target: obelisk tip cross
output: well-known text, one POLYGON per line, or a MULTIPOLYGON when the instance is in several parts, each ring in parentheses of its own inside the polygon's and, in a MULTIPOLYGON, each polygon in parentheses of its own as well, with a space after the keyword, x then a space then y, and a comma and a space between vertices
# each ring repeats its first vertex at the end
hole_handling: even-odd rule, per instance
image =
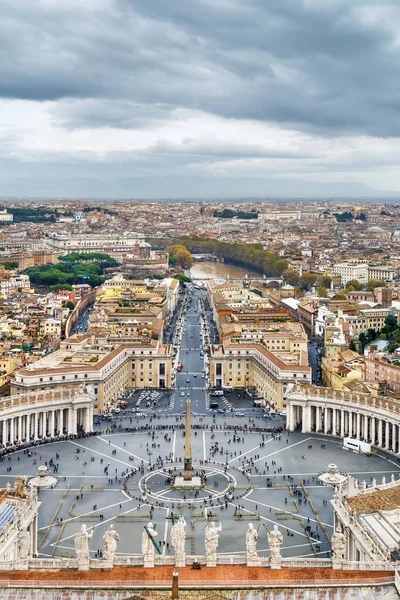
POLYGON ((190 398, 187 398, 186 403, 186 420, 185 437, 184 460, 184 481, 192 481, 192 458, 191 435, 191 402, 190 398))

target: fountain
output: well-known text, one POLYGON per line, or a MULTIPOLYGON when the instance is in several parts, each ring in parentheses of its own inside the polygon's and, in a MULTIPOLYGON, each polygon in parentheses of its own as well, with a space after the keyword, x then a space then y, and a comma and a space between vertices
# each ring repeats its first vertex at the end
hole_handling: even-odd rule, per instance
POLYGON ((346 480, 346 476, 340 473, 336 464, 330 463, 327 472, 321 473, 318 477, 319 481, 320 481, 326 485, 337 486, 342 485, 346 480))
POLYGON ((36 477, 33 477, 29 482, 29 486, 39 489, 43 489, 47 488, 52 487, 57 484, 57 479, 51 475, 50 475, 46 466, 44 464, 38 468, 36 477))

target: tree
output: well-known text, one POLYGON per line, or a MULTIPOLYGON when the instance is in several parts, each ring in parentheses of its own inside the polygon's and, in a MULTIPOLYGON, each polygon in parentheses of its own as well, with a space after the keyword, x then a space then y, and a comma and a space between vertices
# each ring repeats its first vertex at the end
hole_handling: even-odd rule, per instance
POLYGON ((169 255, 169 261, 168 259, 169 265, 169 266, 174 267, 176 266, 177 262, 176 258, 174 257, 175 256, 169 255))
POLYGON ((367 282, 366 287, 368 291, 372 291, 377 287, 384 287, 384 282, 380 282, 376 280, 372 279, 367 282))
POLYGON ((72 311, 73 310, 75 306, 73 302, 70 300, 66 303, 65 307, 72 311))
POLYGON ((363 286, 362 285, 358 280, 354 279, 352 279, 347 282, 345 286, 345 289, 349 291, 350 286, 351 287, 356 291, 357 291, 361 290, 363 286))
POLYGON ((399 344, 396 342, 391 342, 387 347, 387 352, 392 353, 399 347, 399 344))
POLYGON ((181 287, 186 287, 186 283, 187 283, 191 282, 191 278, 181 273, 174 276, 174 279, 177 279, 179 282, 181 287))
POLYGON ((369 342, 368 337, 365 333, 361 332, 359 336, 359 341, 361 345, 362 349, 363 352, 365 347, 369 342))
POLYGON ((332 278, 326 275, 323 275, 317 278, 319 279, 317 280, 318 284, 328 289, 330 288, 332 282, 332 278))
POLYGON ((316 289, 317 292, 319 297, 324 298, 328 298, 328 289, 325 287, 321 285, 318 285, 316 289))
POLYGON ((344 212, 342 213, 334 213, 334 217, 335 216, 337 221, 340 222, 345 222, 353 220, 354 217, 352 213, 350 212, 344 212))
POLYGON ((316 283, 317 277, 315 274, 309 272, 303 273, 300 279, 300 284, 303 290, 310 290, 314 285, 316 283))
POLYGON ((346 300, 346 295, 342 292, 336 292, 334 298, 332 299, 337 300, 346 300))
POLYGON ((295 298, 299 298, 304 297, 305 294, 304 293, 300 285, 299 285, 295 287, 295 298))
POLYGON ((299 285, 300 281, 300 277, 298 273, 293 270, 289 268, 287 269, 286 269, 282 272, 282 276, 285 282, 290 285, 295 286, 299 285))
POLYGON ((184 245, 178 244, 174 244, 167 247, 166 250, 169 254, 171 258, 171 256, 176 260, 176 264, 180 266, 185 269, 190 269, 193 263, 192 256, 188 249, 184 245))
POLYGON ((366 214, 362 212, 358 214, 355 218, 355 219, 360 220, 365 222, 367 219, 366 214))
POLYGON ((382 330, 382 332, 386 334, 387 339, 389 338, 398 327, 397 319, 395 315, 389 314, 385 319, 385 325, 382 330))
POLYGON ((181 249, 176 252, 176 253, 174 257, 176 260, 178 265, 185 269, 189 269, 192 267, 193 261, 190 252, 185 249, 181 249))
POLYGON ((378 335, 375 329, 371 328, 369 328, 367 332, 368 336, 372 342, 374 340, 378 337, 378 335))
POLYGON ((354 340, 351 340, 350 344, 349 345, 349 349, 355 352, 358 352, 356 344, 354 340))

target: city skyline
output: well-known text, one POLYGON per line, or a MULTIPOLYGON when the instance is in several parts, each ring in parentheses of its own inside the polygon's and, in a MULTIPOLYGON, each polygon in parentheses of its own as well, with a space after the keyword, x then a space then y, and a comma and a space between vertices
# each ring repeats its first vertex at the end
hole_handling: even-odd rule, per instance
POLYGON ((0 67, 0 123, 1 159, 0 194, 4 196, 161 198, 174 197, 206 198, 247 196, 260 197, 395 197, 400 190, 396 156, 398 152, 398 92, 394 84, 398 67, 397 23, 400 7, 393 1, 329 2, 244 2, 233 0, 218 3, 202 0, 182 4, 120 0, 89 0, 85 2, 4 2, 2 8, 3 61, 0 67))

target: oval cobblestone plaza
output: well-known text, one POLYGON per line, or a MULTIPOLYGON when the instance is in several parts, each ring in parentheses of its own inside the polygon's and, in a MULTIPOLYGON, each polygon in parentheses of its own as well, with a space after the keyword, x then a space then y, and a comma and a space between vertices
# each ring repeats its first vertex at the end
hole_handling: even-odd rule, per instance
MULTIPOLYGON (((187 553, 201 556, 204 552, 204 528, 208 518, 222 523, 218 553, 241 554, 245 551, 245 534, 249 522, 253 522, 259 532, 259 554, 268 556, 267 532, 276 522, 284 535, 283 556, 326 556, 330 550, 329 539, 332 533, 332 488, 319 485, 316 476, 331 463, 346 467, 346 474, 353 474, 359 481, 388 478, 400 470, 397 459, 381 452, 369 457, 346 452, 340 448, 340 439, 297 432, 278 434, 254 431, 258 428, 280 428, 284 422, 275 418, 265 422, 253 412, 243 417, 216 416, 212 432, 213 417, 194 416, 192 425, 193 473, 206 469, 207 481, 205 490, 181 492, 167 485, 170 473, 183 471, 184 416, 147 417, 148 431, 110 433, 36 446, 27 451, 21 450, 5 457, 0 464, 0 486, 4 487, 22 473, 33 477, 40 465, 58 465, 58 486, 40 492, 39 528, 38 543, 40 556, 74 556, 73 539, 83 523, 94 530, 91 546, 92 558, 102 546, 102 536, 112 522, 122 538, 117 553, 124 555, 141 554, 140 541, 144 526, 150 519, 157 525, 161 554, 170 554, 169 535, 173 516, 183 514, 188 524, 187 553), (230 481, 234 486, 230 496, 228 491, 230 481), (310 538, 305 531, 305 527, 310 527, 310 538), (133 470, 137 473, 127 478, 133 470)), ((146 427, 143 417, 131 425, 129 419, 121 419, 121 427, 146 427)))

